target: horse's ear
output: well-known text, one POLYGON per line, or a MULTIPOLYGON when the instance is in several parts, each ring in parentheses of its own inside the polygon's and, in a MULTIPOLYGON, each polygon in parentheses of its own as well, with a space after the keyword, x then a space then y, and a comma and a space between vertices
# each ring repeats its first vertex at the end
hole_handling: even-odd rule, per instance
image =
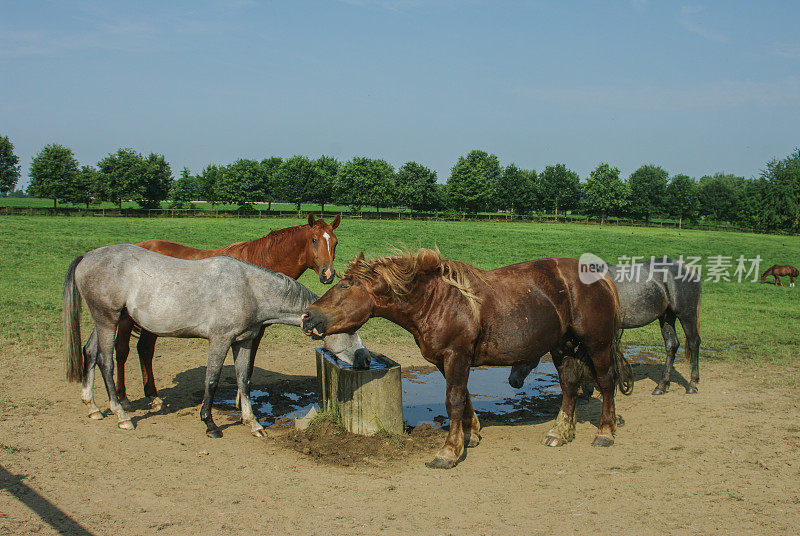
POLYGON ((365 261, 365 257, 363 251, 361 251, 357 259, 357 261, 365 261))
POLYGON ((313 226, 315 222, 315 217, 312 211, 308 215, 308 224, 309 226, 313 226))
POLYGON ((332 223, 331 222, 331 227, 332 229, 336 229, 339 225, 341 221, 341 214, 337 214, 332 223))

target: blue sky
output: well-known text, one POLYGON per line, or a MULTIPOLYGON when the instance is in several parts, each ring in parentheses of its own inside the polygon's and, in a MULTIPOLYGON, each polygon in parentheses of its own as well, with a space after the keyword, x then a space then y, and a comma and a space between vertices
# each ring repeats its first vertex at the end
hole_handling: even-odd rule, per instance
POLYGON ((121 147, 165 154, 176 176, 184 165, 196 172, 209 163, 229 163, 238 158, 328 154, 345 161, 355 155, 383 158, 396 167, 411 159, 431 167, 443 182, 457 157, 476 147, 497 154, 502 163, 537 169, 561 161, 584 177, 602 160, 620 168, 625 177, 645 162, 661 165, 671 172, 696 176, 723 170, 748 177, 758 174, 768 159, 788 155, 800 142, 800 6, 797 2, 511 1, 399 0, 118 2, 0 1, 0 8, 0 134, 10 136, 27 174, 32 157, 48 142, 71 147, 80 163, 93 163, 121 147))

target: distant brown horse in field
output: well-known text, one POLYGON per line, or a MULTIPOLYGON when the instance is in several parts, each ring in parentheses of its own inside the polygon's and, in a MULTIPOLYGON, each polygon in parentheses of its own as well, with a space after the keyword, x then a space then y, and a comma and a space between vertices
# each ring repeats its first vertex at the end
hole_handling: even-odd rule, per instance
POLYGON ((797 268, 791 265, 773 265, 761 275, 761 282, 764 283, 767 277, 771 275, 774 276, 775 284, 783 286, 779 278, 781 276, 788 276, 790 280, 790 287, 795 287, 794 279, 799 273, 797 268))
POLYGON ((446 379, 446 407, 451 427, 445 443, 428 466, 438 468, 451 468, 461 460, 467 446, 478 445, 480 424, 473 409, 467 386, 470 367, 489 365, 517 365, 532 362, 549 351, 556 366, 563 395, 561 408, 555 424, 544 439, 547 446, 561 446, 572 440, 575 434, 575 404, 582 365, 590 371, 603 395, 600 423, 593 445, 611 446, 616 426, 614 395, 617 385, 626 394, 632 390, 632 370, 622 356, 619 346, 620 309, 615 286, 606 277, 588 285, 580 281, 578 260, 566 258, 535 260, 488 271, 480 270, 466 263, 443 259, 437 250, 421 249, 414 253, 365 260, 363 254, 351 262, 343 279, 307 309, 303 317, 303 329, 306 334, 316 336, 339 333, 352 333, 374 316, 386 318, 406 329, 414 336, 424 358, 436 366, 446 379))
MULTIPOLYGON (((272 231, 267 235, 256 240, 233 243, 216 250, 199 249, 164 240, 155 239, 142 242, 139 246, 155 252, 180 259, 197 260, 220 255, 226 255, 297 279, 308 269, 314 270, 322 283, 328 284, 333 281, 335 274, 333 262, 338 241, 333 231, 339 226, 341 218, 338 214, 330 225, 310 213, 307 224, 272 231)), ((164 403, 157 395, 152 367, 156 335, 143 330, 140 335, 137 347, 142 373, 145 395, 151 399, 151 406, 154 411, 159 411, 164 403)), ((128 318, 119 323, 115 345, 117 368, 117 393, 121 402, 127 404, 124 369, 129 354, 131 333, 134 328, 133 322, 128 318)), ((264 332, 264 327, 254 340, 250 358, 250 375, 252 371, 257 349, 264 332)))

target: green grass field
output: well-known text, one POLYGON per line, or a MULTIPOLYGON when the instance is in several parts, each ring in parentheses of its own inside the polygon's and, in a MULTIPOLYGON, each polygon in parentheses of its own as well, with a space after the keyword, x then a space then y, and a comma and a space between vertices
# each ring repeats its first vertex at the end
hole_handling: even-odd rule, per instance
MULTIPOLYGON (((800 265, 800 237, 669 229, 563 224, 390 221, 345 220, 337 231, 340 242, 335 268, 342 273, 347 261, 362 250, 368 255, 386 254, 395 246, 438 246, 446 257, 467 261, 486 269, 531 259, 554 256, 579 256, 588 250, 613 263, 621 255, 728 256, 762 257, 761 271, 774 263, 800 265)), ((65 271, 75 257, 93 248, 116 243, 134 243, 150 238, 163 238, 203 248, 215 248, 231 242, 258 238, 273 229, 303 223, 293 219, 165 219, 2 216, 0 226, 0 347, 16 352, 33 352, 52 355, 60 343, 61 288, 65 271)), ((800 323, 800 287, 787 288, 749 282, 704 282, 701 333, 703 340, 701 354, 727 359, 751 359, 785 363, 793 360, 797 352, 800 323)), ((361 332, 366 341, 413 343, 409 334, 384 320, 374 319, 361 332)), ((662 345, 657 323, 638 330, 627 331, 624 343, 662 345)), ((300 281, 319 294, 325 290, 311 270, 300 281)), ((288 328, 271 335, 275 341, 304 336, 288 328)))

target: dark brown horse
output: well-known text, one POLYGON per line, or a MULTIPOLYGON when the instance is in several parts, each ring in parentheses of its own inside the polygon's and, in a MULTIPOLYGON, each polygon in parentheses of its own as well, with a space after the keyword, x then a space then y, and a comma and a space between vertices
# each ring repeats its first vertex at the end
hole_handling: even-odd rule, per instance
POLYGON ((790 287, 795 287, 794 279, 799 273, 797 268, 791 265, 773 265, 761 275, 761 282, 764 283, 767 277, 771 275, 774 276, 775 282, 775 286, 779 284, 783 286, 779 278, 782 276, 788 276, 790 280, 790 287))
POLYGON ((421 249, 417 252, 366 261, 362 254, 350 264, 343 280, 307 309, 303 317, 303 331, 313 336, 355 331, 374 316, 387 318, 412 333, 424 358, 435 365, 446 378, 446 407, 450 421, 450 430, 446 441, 428 467, 451 468, 464 456, 464 447, 478 445, 480 425, 466 388, 470 367, 488 365, 512 365, 528 363, 550 351, 558 371, 563 395, 561 411, 543 443, 549 446, 560 446, 575 438, 575 405, 581 365, 585 365, 595 378, 603 395, 603 403, 599 429, 593 445, 612 445, 616 424, 614 393, 617 385, 627 394, 632 387, 632 372, 619 351, 619 305, 615 288, 607 278, 588 285, 579 280, 578 260, 565 258, 536 260, 484 272, 466 263, 443 259, 437 250, 421 249))
MULTIPOLYGON (((199 249, 164 240, 148 240, 137 245, 152 251, 180 259, 197 260, 219 255, 226 255, 297 279, 308 269, 313 269, 319 276, 320 281, 325 284, 331 283, 335 275, 333 262, 338 241, 333 231, 340 225, 341 218, 338 214, 330 225, 310 213, 307 224, 272 231, 267 235, 256 240, 233 243, 216 250, 199 249)), ((158 397, 153 375, 152 366, 156 336, 146 331, 141 331, 137 347, 142 373, 145 395, 151 398, 151 407, 155 412, 161 409, 163 401, 158 397)), ((129 353, 131 333, 134 327, 130 319, 124 319, 119 324, 115 346, 117 365, 117 389, 119 400, 127 405, 124 368, 129 353)), ((251 375, 257 349, 264 332, 263 328, 254 341, 250 361, 251 375)))

